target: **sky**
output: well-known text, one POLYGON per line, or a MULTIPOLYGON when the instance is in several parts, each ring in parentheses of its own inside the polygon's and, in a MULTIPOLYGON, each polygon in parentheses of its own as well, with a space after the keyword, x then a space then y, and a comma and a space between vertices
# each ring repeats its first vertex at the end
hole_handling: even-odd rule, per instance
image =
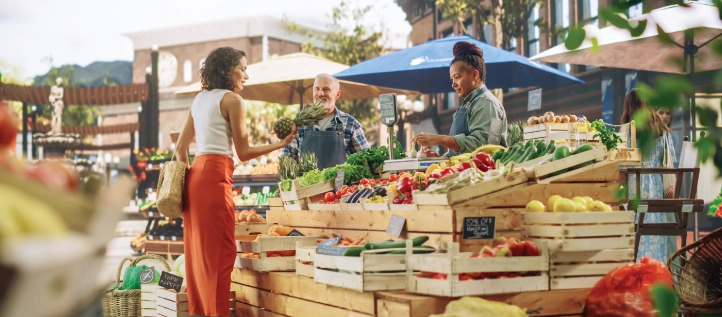
MULTIPOLYGON (((329 22, 332 8, 343 0, 134 0, 113 1, 102 0, 0 0, 0 68, 0 72, 9 73, 12 67, 23 76, 28 78, 45 73, 53 66, 76 64, 84 66, 95 61, 133 60, 133 44, 123 33, 218 20, 232 19, 236 17, 266 15, 281 18, 285 16, 292 20, 324 26, 329 22)), ((389 35, 395 47, 403 46, 411 28, 405 19, 406 15, 393 0, 346 0, 349 2, 373 6, 373 12, 367 16, 380 19, 369 23, 383 22, 389 30, 389 35)))

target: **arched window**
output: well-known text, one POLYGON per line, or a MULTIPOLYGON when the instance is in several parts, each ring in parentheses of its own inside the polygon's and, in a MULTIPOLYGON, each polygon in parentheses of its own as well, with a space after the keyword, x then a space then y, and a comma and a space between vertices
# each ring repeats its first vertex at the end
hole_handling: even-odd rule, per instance
POLYGON ((186 60, 184 63, 184 73, 183 77, 185 82, 187 83, 191 81, 192 79, 192 63, 190 60, 186 60))

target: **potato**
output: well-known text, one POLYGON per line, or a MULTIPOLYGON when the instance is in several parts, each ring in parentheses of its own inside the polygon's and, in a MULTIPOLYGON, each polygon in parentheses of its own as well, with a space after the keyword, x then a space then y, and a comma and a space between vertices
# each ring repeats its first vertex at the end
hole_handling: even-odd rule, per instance
POLYGON ((554 122, 557 123, 561 123, 562 121, 562 120, 561 116, 555 116, 554 118, 554 122))
POLYGON ((570 115, 569 118, 570 116, 570 121, 568 122, 576 122, 578 121, 578 117, 575 115, 570 115))
POLYGON ((545 116, 549 116, 553 117, 556 115, 552 112, 547 112, 543 115, 545 116))
POLYGON ((570 117, 567 115, 565 115, 561 117, 562 123, 566 123, 570 122, 570 117))
POLYGON ((530 117, 527 121, 527 125, 533 125, 538 124, 538 118, 535 116, 530 117))

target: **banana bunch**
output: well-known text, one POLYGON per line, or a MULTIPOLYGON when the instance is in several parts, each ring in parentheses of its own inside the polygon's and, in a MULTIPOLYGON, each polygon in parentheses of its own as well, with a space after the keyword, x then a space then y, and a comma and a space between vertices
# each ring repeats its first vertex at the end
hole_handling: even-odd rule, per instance
POLYGON ((493 155, 496 152, 500 150, 506 150, 508 149, 500 145, 488 144, 486 144, 479 147, 471 153, 471 157, 474 157, 477 153, 482 152, 489 155, 493 155))
POLYGON ((460 163, 470 161, 474 157, 473 155, 477 153, 465 153, 463 154, 457 155, 450 158, 449 161, 452 164, 450 165, 455 165, 460 163))
POLYGON ((58 215, 55 211, 52 206, 31 197, 25 193, 8 185, 0 184, 0 242, 9 239, 20 237, 25 235, 54 236, 62 235, 68 231, 67 225, 58 215))

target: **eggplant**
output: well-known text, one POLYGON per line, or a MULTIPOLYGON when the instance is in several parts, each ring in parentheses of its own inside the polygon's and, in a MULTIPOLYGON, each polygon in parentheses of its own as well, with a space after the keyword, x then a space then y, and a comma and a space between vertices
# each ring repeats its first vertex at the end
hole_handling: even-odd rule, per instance
POLYGON ((359 196, 362 190, 363 189, 359 189, 354 192, 347 198, 346 203, 354 203, 354 199, 359 196))
POLYGON ((379 186, 375 188, 372 194, 373 197, 373 195, 386 196, 387 192, 385 187, 383 186, 379 186))

